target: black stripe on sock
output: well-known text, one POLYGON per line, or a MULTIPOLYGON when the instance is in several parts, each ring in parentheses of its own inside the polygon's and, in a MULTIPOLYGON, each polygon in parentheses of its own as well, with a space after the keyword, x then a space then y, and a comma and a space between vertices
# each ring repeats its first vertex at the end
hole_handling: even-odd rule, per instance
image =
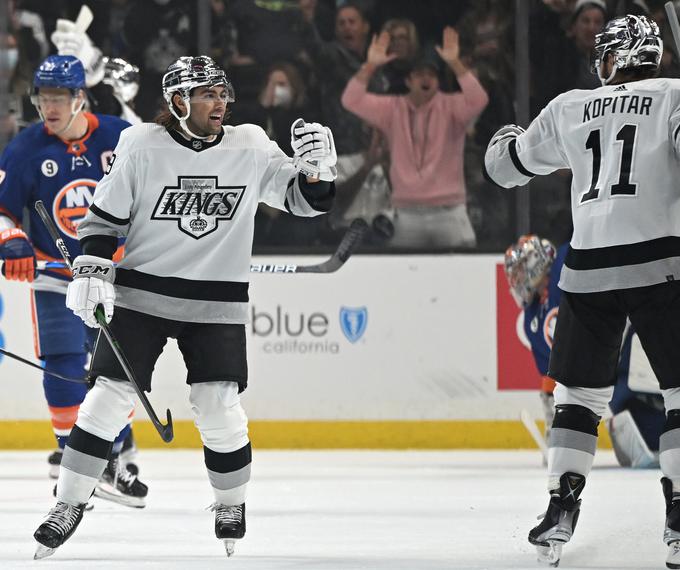
POLYGON ((245 467, 252 462, 252 451, 250 441, 246 446, 233 452, 225 453, 215 452, 204 446, 204 454, 206 467, 210 470, 219 473, 227 473, 236 471, 245 467))
POLYGON ((71 431, 67 444, 71 448, 82 453, 102 459, 108 459, 111 452, 112 443, 87 432, 75 425, 71 431))
POLYGON ((555 411, 555 415, 552 426, 554 428, 562 428, 589 434, 594 436, 598 436, 597 429, 600 418, 588 408, 577 405, 570 404, 566 405, 557 405, 555 411))

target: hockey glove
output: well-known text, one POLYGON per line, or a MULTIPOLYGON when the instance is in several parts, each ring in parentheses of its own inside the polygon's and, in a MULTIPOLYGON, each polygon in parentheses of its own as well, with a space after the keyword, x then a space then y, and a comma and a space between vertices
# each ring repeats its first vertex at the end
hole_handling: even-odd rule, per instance
POLYGON ((515 138, 526 131, 523 128, 517 125, 512 124, 508 124, 498 129, 489 142, 488 147, 489 148, 493 146, 500 141, 506 139, 511 138, 515 138))
POLYGON ((104 73, 104 64, 101 50, 94 46, 88 35, 84 32, 77 29, 75 22, 64 19, 58 19, 56 25, 56 30, 51 34, 51 39, 58 51, 58 55, 72 55, 79 59, 82 63, 86 72, 86 84, 88 88, 98 84, 103 79, 104 73))
POLYGON ((86 325, 92 328, 99 328, 94 312, 98 306, 102 304, 107 324, 111 321, 114 309, 115 293, 113 285, 115 274, 114 264, 112 260, 95 256, 85 255, 79 255, 74 261, 72 270, 73 280, 68 286, 66 297, 66 306, 84 321, 86 325))
POLYGON ((19 228, 4 229, 0 234, 0 256, 4 261, 2 272, 8 280, 15 280, 32 282, 35 278, 35 254, 26 234, 19 228))
POLYGON ((334 181, 337 176, 337 170, 335 166, 337 161, 337 155, 331 130, 317 123, 305 123, 303 119, 297 119, 291 127, 291 146, 294 152, 294 165, 299 172, 307 176, 330 182, 334 181))

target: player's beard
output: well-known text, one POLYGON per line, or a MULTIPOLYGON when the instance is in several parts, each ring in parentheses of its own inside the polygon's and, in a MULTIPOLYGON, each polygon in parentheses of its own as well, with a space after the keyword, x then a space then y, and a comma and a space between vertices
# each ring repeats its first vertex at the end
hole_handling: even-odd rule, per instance
POLYGON ((210 119, 208 118, 200 124, 194 123, 191 118, 187 120, 187 125, 191 131, 197 135, 202 137, 209 136, 213 136, 219 134, 222 128, 222 123, 224 122, 224 118, 219 125, 212 125, 210 119))

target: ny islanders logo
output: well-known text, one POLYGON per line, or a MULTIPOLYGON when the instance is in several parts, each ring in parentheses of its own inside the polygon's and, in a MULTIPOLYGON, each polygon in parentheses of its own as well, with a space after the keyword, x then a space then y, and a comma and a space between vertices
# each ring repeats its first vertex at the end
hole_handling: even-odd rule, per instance
POLYGON ((213 232, 217 229, 219 221, 232 219, 239 206, 245 190, 246 186, 218 186, 217 176, 193 176, 187 177, 179 176, 177 186, 166 186, 162 192, 151 216, 151 220, 168 220, 177 221, 179 230, 195 239, 199 239, 213 232))
POLYGON ((79 223, 85 216, 89 208, 93 201, 95 189, 97 182, 91 179, 77 179, 66 184, 57 194, 53 202, 53 218, 62 232, 73 239, 77 239, 77 235, 76 231, 79 223))

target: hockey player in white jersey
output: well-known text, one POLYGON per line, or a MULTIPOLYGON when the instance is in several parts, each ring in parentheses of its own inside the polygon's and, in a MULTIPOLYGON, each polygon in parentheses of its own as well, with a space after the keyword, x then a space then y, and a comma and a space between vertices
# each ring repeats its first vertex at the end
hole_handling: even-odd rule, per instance
POLYGON ((550 499, 543 521, 529 532, 529 541, 538 547, 539 558, 555 565, 559 562, 562 545, 571 539, 579 514, 581 493, 593 462, 597 439, 597 426, 613 393, 616 367, 627 316, 631 320, 662 389, 667 418, 660 440, 660 461, 666 509, 665 541, 669 547, 667 567, 680 569, 680 305, 680 80, 656 78, 663 48, 657 25, 646 17, 627 16, 610 21, 596 39, 594 67, 604 86, 591 91, 575 90, 560 95, 550 102, 525 131, 511 124, 500 129, 490 141, 484 160, 489 179, 506 188, 525 184, 533 177, 564 168, 572 168, 571 200, 574 230, 558 286, 563 290, 548 375, 557 381, 555 392, 556 411, 549 443, 548 484, 550 499))
MULTIPOLYGON (((157 118, 157 123, 136 125, 124 131, 106 174, 98 186, 92 206, 77 230, 84 252, 74 260, 73 275, 67 294, 67 305, 90 326, 97 326, 94 311, 99 304, 144 390, 151 390, 151 372, 168 338, 176 338, 186 364, 191 406, 203 441, 205 463, 214 494, 215 535, 224 540, 228 555, 245 532, 245 496, 252 461, 246 416, 238 396, 247 386, 245 324, 248 319, 248 287, 255 214, 260 201, 298 216, 314 216, 328 211, 333 203, 336 154, 330 129, 298 119, 292 127, 293 158, 287 157, 259 126, 222 126, 228 104, 234 101, 234 91, 224 72, 207 56, 178 58, 163 76, 162 87, 169 111, 157 118), (115 270, 111 258, 118 236, 126 236, 126 254, 115 270)), ((65 451, 57 488, 57 503, 33 535, 39 544, 36 557, 48 556, 70 536, 82 519, 84 508, 106 463, 108 449, 133 406, 135 393, 107 342, 99 342, 93 357, 90 374, 98 379, 84 401, 65 451)))

